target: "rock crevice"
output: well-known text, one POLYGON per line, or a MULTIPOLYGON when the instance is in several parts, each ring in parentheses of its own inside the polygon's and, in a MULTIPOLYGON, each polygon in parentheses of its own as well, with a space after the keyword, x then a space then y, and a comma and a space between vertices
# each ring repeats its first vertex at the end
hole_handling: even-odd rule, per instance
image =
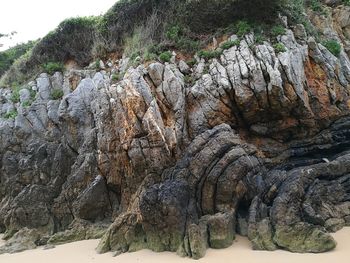
MULTIPOLYGON (((157 251, 173 251, 196 259, 204 256, 207 248, 223 248, 231 245, 237 232, 248 236, 254 249, 274 250, 280 248, 295 252, 323 252, 334 248, 336 243, 329 234, 350 223, 350 100, 349 96, 350 64, 345 41, 349 24, 341 19, 342 34, 334 29, 343 45, 341 54, 338 58, 313 39, 301 38, 289 29, 276 39, 285 45, 286 51, 277 53, 269 42, 252 46, 253 34, 246 35, 239 44, 223 51, 220 57, 207 61, 197 58, 196 66, 190 67, 177 56, 170 62, 117 68, 126 61, 117 61, 103 70, 72 70, 50 76, 44 73, 26 86, 18 102, 11 100, 13 90, 0 89, 0 184, 0 231, 4 231, 9 241, 0 252, 18 251, 47 243, 52 244, 103 236, 97 251, 102 253, 111 250, 119 252, 134 251, 145 248, 157 251), (112 70, 121 70, 124 77, 119 81, 113 81, 112 70), (29 106, 24 104, 30 91, 37 93, 29 106), (21 236, 31 236, 20 246, 16 245, 21 236), (53 97, 53 90, 62 90, 62 98, 53 97), (15 110, 19 114, 12 119, 4 116, 15 110), (188 81, 190 76, 194 83, 188 81)), ((340 19, 343 11, 336 10, 335 19, 340 19)), ((331 28, 335 24, 323 24, 331 28)))

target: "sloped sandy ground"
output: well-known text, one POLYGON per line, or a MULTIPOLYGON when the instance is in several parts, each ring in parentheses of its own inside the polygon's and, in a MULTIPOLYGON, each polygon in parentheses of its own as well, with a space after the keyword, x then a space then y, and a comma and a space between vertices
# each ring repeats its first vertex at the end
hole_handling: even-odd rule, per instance
POLYGON ((0 255, 0 262, 12 263, 35 262, 39 263, 43 262, 58 263, 66 262, 67 263, 73 262, 96 263, 116 263, 120 262, 125 263, 135 263, 139 262, 146 263, 157 263, 198 262, 215 263, 233 261, 231 262, 258 263, 314 263, 328 263, 332 262, 343 263, 348 263, 350 256, 350 228, 346 228, 333 235, 338 243, 337 248, 331 252, 320 254, 295 254, 284 251, 268 252, 251 250, 249 242, 246 238, 238 237, 233 246, 227 249, 217 250, 209 249, 205 257, 197 261, 191 259, 178 257, 176 254, 167 252, 161 253, 155 253, 147 250, 131 253, 124 254, 114 258, 111 253, 100 255, 96 254, 94 248, 98 245, 98 240, 91 240, 78 242, 62 245, 50 250, 44 250, 41 248, 16 254, 8 255, 0 255))

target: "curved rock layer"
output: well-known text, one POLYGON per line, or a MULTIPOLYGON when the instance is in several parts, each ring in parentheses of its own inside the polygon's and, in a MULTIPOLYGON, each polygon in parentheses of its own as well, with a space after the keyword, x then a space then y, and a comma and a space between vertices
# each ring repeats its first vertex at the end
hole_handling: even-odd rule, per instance
MULTIPOLYGON (((149 248, 155 251, 176 251, 181 255, 197 258, 204 256, 207 247, 222 248, 232 245, 236 233, 248 236, 254 249, 272 250, 280 248, 295 252, 323 252, 334 248, 336 244, 328 232, 335 231, 350 223, 350 62, 346 47, 350 25, 342 20, 341 29, 330 23, 323 23, 326 33, 329 26, 344 45, 338 58, 311 37, 307 39, 300 25, 278 37, 288 50, 278 54, 269 43, 254 45, 252 35, 248 35, 236 46, 224 51, 220 58, 209 61, 199 59, 192 69, 175 56, 169 64, 154 63, 126 69, 127 60, 110 63, 100 73, 93 70, 70 70, 63 75, 58 72, 52 76, 42 74, 19 93, 19 102, 14 102, 12 90, 1 90, 0 113, 4 116, 17 111, 15 119, 1 118, 0 123, 0 228, 10 240, 0 252, 18 251, 44 244, 55 244, 79 239, 103 237, 98 248, 99 252, 114 251, 123 252, 149 248), (114 83, 112 74, 117 71, 124 74, 123 80, 114 83), (29 246, 19 247, 16 241, 26 235, 29 246), (56 97, 59 92, 65 95, 61 98, 56 97)), ((349 12, 349 7, 340 12, 349 12)))

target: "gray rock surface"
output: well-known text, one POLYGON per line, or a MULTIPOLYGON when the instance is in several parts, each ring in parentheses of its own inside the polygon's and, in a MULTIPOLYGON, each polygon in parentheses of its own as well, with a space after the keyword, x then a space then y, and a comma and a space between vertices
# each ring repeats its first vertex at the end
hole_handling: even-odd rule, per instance
MULTIPOLYGON (((337 57, 312 38, 305 36, 305 32, 300 25, 275 39, 285 45, 286 51, 277 53, 271 43, 254 44, 254 34, 243 37, 238 45, 223 51, 220 57, 208 60, 197 58, 197 64, 191 68, 174 56, 171 63, 130 66, 128 57, 117 61, 114 71, 108 72, 112 62, 105 63, 102 71, 73 69, 63 74, 55 73, 52 77, 44 73, 20 91, 20 102, 31 100, 26 107, 11 99, 13 92, 7 89, 0 89, 0 232, 6 232, 7 244, 0 249, 0 253, 15 252, 47 244, 56 244, 103 236, 98 248, 101 253, 113 250, 116 254, 147 248, 157 251, 170 251, 197 259, 204 256, 207 248, 223 248, 231 245, 237 232, 248 236, 254 249, 273 250, 280 248, 295 252, 323 252, 333 249, 336 244, 329 232, 336 231, 350 222, 350 96, 350 65, 346 45, 349 24, 345 17, 348 8, 339 7, 333 15, 336 22, 322 23, 325 34, 331 29, 333 36, 342 43, 342 53, 337 57), (123 73, 123 80, 111 82, 113 72, 123 73), (62 89, 64 97, 54 99, 51 93, 62 89)), ((322 18, 310 16, 315 23, 322 18)))

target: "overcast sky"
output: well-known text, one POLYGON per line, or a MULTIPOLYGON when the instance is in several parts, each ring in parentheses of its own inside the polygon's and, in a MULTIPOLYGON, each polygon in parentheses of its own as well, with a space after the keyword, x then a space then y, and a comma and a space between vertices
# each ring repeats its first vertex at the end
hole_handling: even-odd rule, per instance
POLYGON ((0 48, 0 50, 3 50, 18 43, 25 42, 29 40, 34 40, 42 37, 52 30, 62 21, 67 18, 79 16, 99 15, 104 13, 118 0, 0 0, 0 8, 1 12, 0 17, 0 33, 9 33, 15 30, 17 33, 12 40, 8 39, 1 39, 1 43, 5 45, 0 48))

